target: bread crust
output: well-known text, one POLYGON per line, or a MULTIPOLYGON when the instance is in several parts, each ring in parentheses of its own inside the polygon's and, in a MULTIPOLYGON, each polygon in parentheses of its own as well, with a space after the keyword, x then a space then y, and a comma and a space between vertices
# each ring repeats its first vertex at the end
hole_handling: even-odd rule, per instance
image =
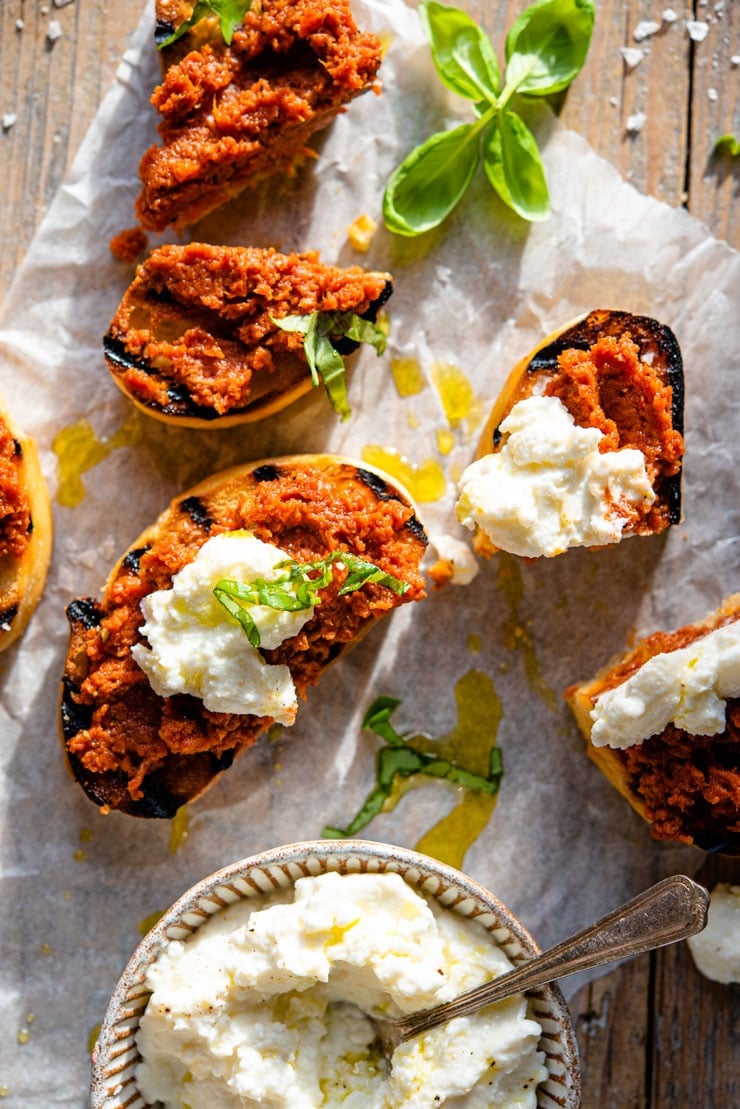
MULTIPOLYGON (((642 640, 629 650, 614 657, 589 680, 571 685, 563 694, 573 713, 586 745, 586 752, 589 758, 642 818, 652 825, 653 821, 645 798, 638 792, 625 764, 623 752, 608 746, 596 747, 591 740, 592 721, 590 714, 597 697, 610 689, 617 687, 651 658, 667 650, 676 649, 740 618, 740 592, 727 597, 718 608, 706 617, 682 628, 674 633, 657 633, 642 640)), ((692 843, 704 849, 732 855, 740 854, 740 834, 717 830, 710 834, 688 831, 680 837, 680 841, 692 843)))
MULTIPOLYGON (((676 338, 668 327, 649 317, 611 309, 596 309, 565 324, 544 338, 514 366, 495 402, 481 434, 475 457, 479 459, 501 449, 500 425, 517 402, 531 395, 535 388, 557 379, 559 368, 558 357, 568 350, 587 350, 601 339, 627 336, 637 344, 640 359, 649 360, 650 368, 656 371, 662 383, 671 388, 671 409, 672 429, 683 435, 684 386, 682 357, 676 338)), ((657 497, 656 505, 663 510, 665 523, 650 530, 656 531, 681 520, 681 464, 674 473, 661 475, 655 489, 657 497)), ((477 554, 488 558, 498 549, 481 529, 476 529, 473 542, 477 554)), ((651 533, 644 529, 640 534, 651 533)))
POLYGON ((80 597, 67 608, 71 634, 61 693, 61 730, 69 771, 97 805, 144 817, 172 817, 180 806, 196 798, 273 724, 272 719, 207 712, 199 699, 183 695, 173 698, 158 698, 130 656, 131 639, 138 641, 143 621, 136 598, 169 585, 174 574, 193 557, 211 534, 253 526, 255 533, 304 561, 329 554, 329 533, 342 535, 335 549, 367 553, 363 556, 410 584, 403 598, 380 586, 363 587, 364 599, 327 596, 299 637, 289 641, 269 659, 289 666, 300 697, 339 658, 400 602, 422 599, 424 588, 419 566, 427 539, 408 495, 385 474, 336 455, 300 455, 252 462, 208 478, 177 498, 132 544, 110 573, 101 601, 80 597), (120 734, 127 734, 127 720, 159 744, 163 726, 185 719, 190 729, 189 752, 169 748, 132 784, 148 756, 121 754, 122 770, 96 768, 94 747, 88 742, 99 722, 114 718, 120 734), (122 656, 127 671, 112 703, 88 688, 102 651, 104 665, 115 666, 122 656), (281 523, 274 515, 266 525, 263 506, 273 489, 289 517, 297 486, 307 474, 307 485, 299 491, 301 525, 281 523), (134 629, 129 640, 108 639, 109 632, 133 609, 134 629), (338 505, 351 506, 344 520, 338 505), (133 591, 134 601, 121 601, 133 591))
POLYGON ((22 488, 28 505, 29 530, 23 551, 17 558, 12 552, 0 556, 0 651, 6 650, 22 635, 41 597, 46 579, 52 550, 52 517, 49 497, 35 442, 24 434, 12 418, 4 404, 0 400, 0 423, 4 423, 14 440, 22 488))

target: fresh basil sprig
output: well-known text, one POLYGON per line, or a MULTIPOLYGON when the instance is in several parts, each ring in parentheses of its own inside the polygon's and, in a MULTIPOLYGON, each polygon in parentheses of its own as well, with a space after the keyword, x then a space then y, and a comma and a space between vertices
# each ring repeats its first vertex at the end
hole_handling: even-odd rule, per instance
POLYGON ((303 315, 290 315, 280 318, 272 318, 272 322, 283 331, 304 334, 304 350, 314 387, 322 381, 326 389, 332 406, 343 421, 351 415, 347 396, 344 360, 333 344, 338 339, 347 338, 356 342, 372 345, 379 355, 384 352, 387 340, 385 333, 374 323, 352 312, 341 312, 318 311, 303 315))
POLYGON ((251 8, 252 0, 197 0, 190 17, 165 39, 157 42, 158 49, 162 49, 179 40, 201 20, 211 14, 216 14, 219 19, 221 33, 227 45, 231 44, 234 31, 243 21, 245 15, 251 8))
POLYGON ((493 48, 483 30, 464 12, 431 0, 420 0, 419 13, 431 44, 433 60, 442 84, 473 103, 476 120, 434 135, 412 151, 391 175, 384 194, 383 215, 389 231, 412 237, 440 225, 461 199, 481 161, 491 185, 506 204, 527 221, 541 221, 549 216, 550 206, 544 167, 535 137, 509 103, 514 95, 545 96, 566 88, 585 63, 595 17, 594 0, 536 0, 519 16, 507 35, 505 51, 507 66, 502 78, 493 48))
POLYGON ((322 601, 318 593, 333 581, 333 564, 341 564, 347 571, 345 579, 338 593, 339 597, 354 592, 371 582, 381 584, 401 596, 410 586, 372 563, 346 551, 337 551, 323 559, 306 562, 285 560, 277 564, 276 569, 283 571, 274 579, 258 578, 247 583, 221 578, 214 587, 213 592, 216 598, 230 615, 238 621, 252 646, 259 649, 261 642, 260 631, 249 610, 255 606, 263 606, 282 611, 299 611, 314 607, 322 601))
POLYGON ((380 695, 370 706, 363 720, 362 727, 372 731, 389 745, 379 750, 376 761, 376 785, 357 814, 345 829, 327 826, 322 831, 322 838, 343 838, 353 836, 381 812, 393 789, 396 778, 420 774, 448 780, 473 791, 495 794, 498 790, 503 773, 503 763, 500 749, 494 745, 489 749, 489 775, 484 776, 468 770, 453 761, 417 751, 393 728, 389 718, 401 702, 397 699, 380 695))

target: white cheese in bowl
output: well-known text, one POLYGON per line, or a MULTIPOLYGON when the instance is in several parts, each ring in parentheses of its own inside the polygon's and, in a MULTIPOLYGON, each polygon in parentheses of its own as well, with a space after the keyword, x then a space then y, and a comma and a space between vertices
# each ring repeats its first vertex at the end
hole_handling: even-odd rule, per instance
MULTIPOLYGON (((273 580, 280 574, 277 565, 290 557, 283 551, 245 532, 229 532, 210 538, 200 549, 195 558, 173 577, 171 588, 150 593, 140 602, 145 621, 140 630, 148 642, 134 645, 131 652, 157 694, 164 697, 180 693, 202 698, 205 708, 215 712, 268 716, 285 725, 293 724, 297 709, 296 691, 288 666, 267 664, 236 619, 230 616, 212 592, 220 578, 249 583, 258 578, 273 580)), ((249 613, 259 631, 261 647, 272 649, 299 632, 313 614, 313 607, 289 612, 263 605, 250 606, 249 613)))
POLYGON ((143 1060, 137 1069, 137 1086, 146 1100, 192 1109, 222 1109, 255 1105, 286 1109, 342 1106, 351 1109, 422 1109, 447 1105, 462 1109, 536 1106, 536 1086, 548 1076, 538 1044, 542 1028, 528 1016, 525 998, 516 997, 423 1034, 396 1049, 389 1068, 377 1048, 373 1026, 366 1014, 396 1016, 443 1002, 509 969, 510 962, 485 929, 424 899, 397 874, 329 874, 299 879, 292 891, 265 899, 239 901, 212 917, 184 942, 172 940, 148 970, 147 984, 153 991, 140 1023, 136 1041, 143 1060))
POLYGON ((600 453, 599 444, 604 434, 596 427, 579 427, 558 397, 532 396, 517 403, 499 427, 507 437, 500 450, 480 458, 465 469, 461 479, 456 514, 461 523, 472 530, 479 527, 498 548, 523 557, 551 557, 577 546, 599 546, 620 541, 636 505, 653 503, 656 495, 647 476, 644 454, 632 447, 600 453))

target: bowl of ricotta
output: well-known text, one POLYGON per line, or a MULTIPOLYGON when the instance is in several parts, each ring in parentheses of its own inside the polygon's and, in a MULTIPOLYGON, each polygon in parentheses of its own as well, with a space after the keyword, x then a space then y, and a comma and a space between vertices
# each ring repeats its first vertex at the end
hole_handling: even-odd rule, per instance
POLYGON ((370 1016, 396 1017, 449 1000, 539 953, 529 933, 491 893, 462 873, 425 855, 394 846, 358 840, 304 842, 280 847, 230 865, 196 884, 165 913, 133 954, 114 991, 93 1052, 92 1109, 135 1109, 146 1106, 186 1109, 222 1109, 251 1106, 291 1109, 339 1106, 349 1109, 538 1107, 574 1109, 581 1103, 578 1055, 571 1019, 559 989, 552 986, 517 996, 417 1036, 396 1048, 390 1061, 381 1053, 370 1016))

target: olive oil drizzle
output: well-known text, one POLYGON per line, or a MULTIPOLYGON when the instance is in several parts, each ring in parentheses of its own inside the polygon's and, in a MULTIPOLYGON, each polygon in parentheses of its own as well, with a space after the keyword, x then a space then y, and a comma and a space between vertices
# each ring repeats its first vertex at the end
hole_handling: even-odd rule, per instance
MULTIPOLYGON (((432 749, 444 757, 461 761, 478 773, 487 773, 490 748, 496 744, 499 726, 503 717, 503 706, 490 678, 482 671, 473 669, 461 677, 454 688, 457 708, 457 723, 449 732, 433 741, 420 736, 420 750, 432 749)), ((463 790, 461 798, 453 809, 424 834, 416 844, 416 849, 457 868, 461 867, 468 850, 489 823, 499 796, 463 790)))
POLYGON ((85 498, 85 490, 82 475, 104 461, 113 450, 136 444, 141 438, 141 424, 137 413, 133 413, 111 437, 99 439, 87 418, 61 429, 56 435, 52 443, 52 449, 57 457, 58 488, 56 494, 57 503, 65 507, 74 508, 85 498))
POLYGON ((419 464, 412 463, 396 449, 368 443, 362 450, 362 460, 371 465, 376 466, 401 482, 414 500, 420 503, 437 501, 443 498, 446 492, 446 477, 440 464, 435 458, 430 458, 419 464))
POLYGON ((504 622, 502 629, 504 644, 511 651, 520 650, 523 654, 525 676, 530 690, 540 698, 551 711, 556 712, 559 704, 555 691, 547 684, 542 676, 531 633, 520 617, 520 609, 524 596, 524 584, 520 565, 516 558, 504 552, 499 552, 497 558, 497 587, 507 600, 509 607, 509 616, 504 622))
POLYGON ((168 849, 171 854, 175 854, 185 843, 189 835, 189 811, 187 806, 181 806, 177 811, 170 823, 170 832, 168 845, 168 849))

